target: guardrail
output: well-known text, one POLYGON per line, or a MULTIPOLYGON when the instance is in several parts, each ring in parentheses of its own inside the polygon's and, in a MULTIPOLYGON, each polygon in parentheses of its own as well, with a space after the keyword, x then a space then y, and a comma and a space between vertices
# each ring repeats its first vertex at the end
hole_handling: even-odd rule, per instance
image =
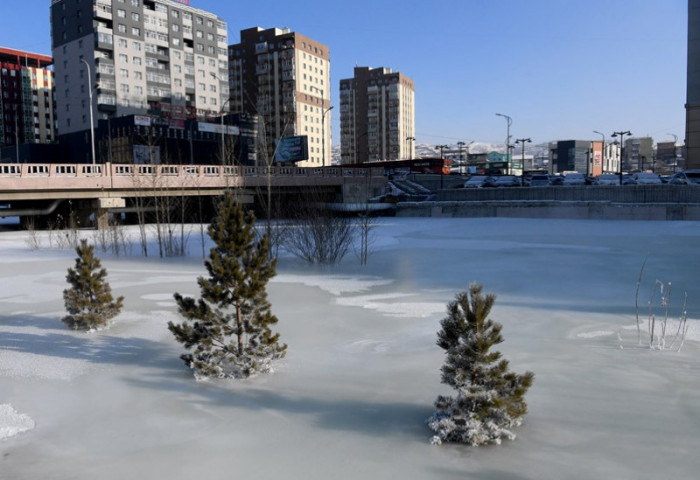
POLYGON ((437 199, 443 201, 485 202, 512 201, 523 202, 546 201, 569 202, 602 202, 625 203, 664 203, 687 204, 700 203, 700 187, 684 185, 673 185, 665 184, 661 185, 592 186, 562 186, 461 189, 442 190, 438 192, 437 199))

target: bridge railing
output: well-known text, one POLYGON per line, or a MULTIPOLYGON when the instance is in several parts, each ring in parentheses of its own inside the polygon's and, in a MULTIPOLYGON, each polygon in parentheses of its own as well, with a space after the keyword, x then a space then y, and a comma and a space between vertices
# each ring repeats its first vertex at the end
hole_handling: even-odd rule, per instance
POLYGON ((303 167, 289 166, 261 167, 241 166, 203 165, 106 164, 47 164, 0 164, 0 191, 10 191, 40 189, 93 189, 126 188, 133 186, 144 188, 158 179, 158 184, 166 188, 187 187, 195 185, 199 187, 242 186, 259 183, 265 177, 277 178, 281 182, 295 181, 294 178, 301 179, 323 178, 331 182, 341 182, 348 177, 384 177, 384 168, 303 167))

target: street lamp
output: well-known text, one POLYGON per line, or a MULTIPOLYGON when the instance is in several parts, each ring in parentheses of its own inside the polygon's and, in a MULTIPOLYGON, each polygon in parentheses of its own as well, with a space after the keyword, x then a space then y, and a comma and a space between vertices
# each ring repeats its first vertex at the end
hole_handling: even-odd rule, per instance
POLYGON ((496 112, 495 116, 500 116, 506 119, 507 123, 507 133, 505 145, 506 155, 507 173, 510 173, 510 139, 511 137, 510 132, 510 128, 512 124, 512 119, 510 116, 496 112))
POLYGON ((93 104, 92 81, 91 71, 89 63, 83 58, 79 59, 86 65, 87 69, 88 84, 89 106, 90 123, 91 139, 91 154, 92 164, 95 164, 95 146, 94 127, 93 104))
POLYGON ((530 143, 532 142, 531 138, 519 138, 521 139, 516 139, 516 144, 521 144, 521 167, 524 174, 525 166, 525 145, 526 143, 530 143))
POLYGON ((409 136, 405 138, 408 143, 409 147, 409 158, 413 158, 413 148, 412 148, 414 144, 416 139, 412 136, 409 136))
MULTIPOLYGON (((222 103, 220 111, 220 117, 221 139, 221 161, 222 165, 225 164, 225 147, 224 124, 224 114, 226 105, 231 101, 231 96, 222 103)), ((221 78, 213 72, 210 72, 211 77, 218 81, 220 83, 222 82, 221 78)))
POLYGON ((223 102, 220 113, 220 117, 221 139, 221 161, 222 165, 226 164, 225 147, 225 139, 224 132, 225 134, 224 115, 226 105, 230 102, 230 97, 223 102))
POLYGON ((619 169, 619 173, 620 183, 622 186, 622 164, 623 154, 622 156, 624 145, 624 135, 632 135, 630 131, 615 131, 610 137, 615 137, 620 136, 620 152, 619 169))
POLYGON ((666 135, 669 135, 674 137, 673 156, 673 169, 674 173, 676 172, 677 158, 676 148, 677 138, 678 138, 676 134, 675 134, 670 133, 666 135))
POLYGON ((325 115, 335 107, 331 106, 326 109, 322 110, 322 166, 325 167, 325 115))
POLYGON ((440 166, 440 189, 443 189, 443 183, 444 157, 443 153, 444 149, 448 148, 448 145, 438 145, 434 147, 440 150, 440 157, 441 161, 440 166))
POLYGON ((605 147, 606 145, 605 134, 602 133, 594 130, 593 132, 602 136, 602 160, 604 164, 605 162, 605 155, 606 157, 605 147))

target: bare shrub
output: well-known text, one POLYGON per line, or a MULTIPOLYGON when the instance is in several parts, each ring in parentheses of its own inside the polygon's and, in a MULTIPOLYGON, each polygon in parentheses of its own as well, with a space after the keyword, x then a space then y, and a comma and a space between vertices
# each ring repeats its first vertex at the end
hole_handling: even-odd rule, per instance
POLYGON ((284 247, 290 253, 310 263, 332 265, 340 262, 348 252, 354 242, 357 231, 351 217, 344 216, 332 211, 323 195, 317 191, 309 194, 301 200, 299 206, 292 216, 293 222, 285 232, 284 247))

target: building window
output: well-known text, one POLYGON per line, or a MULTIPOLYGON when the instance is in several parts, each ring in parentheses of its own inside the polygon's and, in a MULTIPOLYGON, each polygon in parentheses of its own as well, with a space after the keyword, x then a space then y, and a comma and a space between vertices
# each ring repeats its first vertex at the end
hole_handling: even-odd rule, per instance
POLYGON ((137 22, 141 21, 140 20, 140 15, 138 13, 132 12, 132 21, 137 22))
POLYGON ((131 0, 131 5, 135 7, 138 7, 139 5, 139 0, 131 0))
POLYGON ((120 76, 123 78, 127 78, 129 77, 128 70, 126 69, 120 69, 120 76))
POLYGON ((134 27, 132 27, 132 31, 131 32, 133 36, 140 36, 140 28, 134 27))
POLYGON ((118 41, 119 47, 126 48, 128 47, 128 41, 125 39, 119 39, 119 43, 118 41))
POLYGON ((132 46, 135 51, 141 51, 142 47, 140 42, 138 42, 134 41, 132 46))
POLYGON ((126 11, 122 9, 118 9, 117 12, 118 17, 121 18, 126 18, 126 11))
POLYGON ((126 33, 126 26, 123 24, 118 24, 118 32, 121 33, 126 33))

